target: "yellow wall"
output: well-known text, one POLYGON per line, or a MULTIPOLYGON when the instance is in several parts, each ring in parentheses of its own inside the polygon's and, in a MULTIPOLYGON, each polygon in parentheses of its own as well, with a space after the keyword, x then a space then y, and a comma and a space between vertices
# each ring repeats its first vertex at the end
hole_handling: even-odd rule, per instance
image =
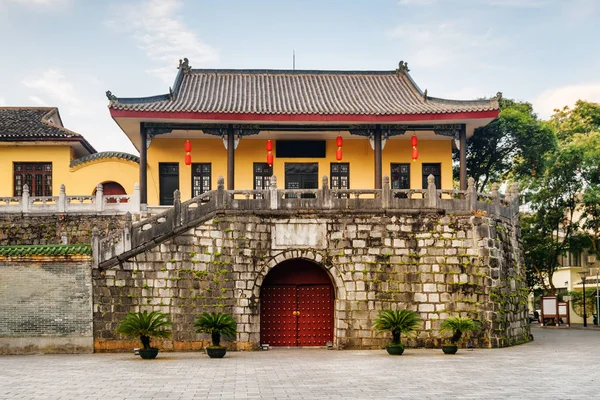
MULTIPOLYGON (((419 159, 414 163, 411 158, 412 150, 409 138, 405 140, 388 140, 382 153, 383 176, 390 175, 391 163, 410 163, 411 171, 411 188, 421 188, 422 178, 422 163, 441 163, 442 189, 452 189, 452 141, 439 140, 431 141, 419 140, 419 159)), ((148 151, 148 202, 152 205, 159 204, 159 162, 179 163, 179 186, 182 200, 190 199, 191 195, 191 168, 184 163, 184 139, 154 138, 148 151)), ((374 154, 367 139, 344 139, 342 162, 350 162, 350 187, 356 189, 370 189, 374 187, 374 154)), ((266 161, 266 140, 243 138, 240 142, 235 154, 235 189, 253 189, 253 163, 266 161)), ((192 139, 192 163, 212 163, 211 189, 216 189, 218 176, 227 177, 227 153, 220 138, 210 139, 192 139)), ((330 164, 335 161, 336 144, 333 138, 326 143, 326 158, 274 158, 273 174, 278 178, 278 188, 284 188, 284 163, 319 163, 319 178, 330 175, 330 164)))
POLYGON ((40 143, 34 146, 30 145, 16 145, 12 143, 6 146, 0 146, 0 197, 8 197, 14 195, 14 162, 47 162, 52 163, 52 196, 58 196, 61 184, 65 185, 67 195, 91 195, 98 184, 108 181, 115 181, 122 185, 128 194, 132 194, 134 185, 138 181, 139 167, 137 163, 116 159, 104 159, 90 162, 71 169, 69 165, 72 158, 72 151, 69 145, 51 145, 40 143))
POLYGON ((132 194, 134 189, 134 185, 139 182, 139 164, 127 160, 111 158, 112 159, 102 159, 90 162, 76 167, 71 170, 69 185, 67 187, 67 194, 79 194, 92 195, 98 184, 110 181, 117 182, 124 188, 127 194, 132 194))
MULTIPOLYGON (((139 181, 139 166, 134 162, 116 159, 106 159, 94 161, 71 169, 69 165, 72 158, 71 148, 67 145, 52 146, 42 143, 36 146, 10 145, 0 146, 0 197, 13 196, 13 162, 51 162, 53 167, 53 195, 58 195, 61 184, 65 183, 67 195, 91 195, 99 182, 114 181, 122 185, 128 194, 132 193, 134 184, 139 181)), ((389 177, 391 163, 411 163, 411 188, 421 188, 421 163, 442 162, 442 189, 452 189, 451 141, 419 141, 419 159, 412 163, 410 141, 406 140, 388 140, 382 153, 383 175, 389 177)), ((191 168, 184 164, 184 139, 154 138, 148 151, 148 204, 159 205, 159 162, 179 163, 179 178, 182 200, 191 198, 191 168)), ((342 162, 350 162, 350 187, 356 189, 370 189, 374 187, 373 172, 374 168, 373 153, 367 138, 344 139, 342 162)), ((253 162, 266 162, 266 140, 242 138, 236 151, 235 189, 253 189, 253 162)), ((212 189, 216 189, 218 176, 227 177, 227 153, 220 138, 191 140, 193 146, 192 163, 212 163, 212 189)), ((326 145, 326 158, 274 158, 274 175, 278 177, 278 186, 284 189, 284 163, 316 162, 319 166, 319 178, 330 175, 330 163, 335 162, 336 140, 331 138, 326 145)))
MULTIPOLYGON (((60 189, 60 185, 64 183, 67 187, 67 193, 69 193, 69 165, 71 157, 71 148, 67 145, 62 145, 52 146, 41 143, 34 145, 16 145, 12 142, 6 146, 0 146, 0 196, 5 197, 14 195, 14 173, 13 162, 47 162, 52 163, 52 177, 53 195, 57 196, 60 189)), ((77 193, 71 191, 72 194, 83 194, 77 193)))

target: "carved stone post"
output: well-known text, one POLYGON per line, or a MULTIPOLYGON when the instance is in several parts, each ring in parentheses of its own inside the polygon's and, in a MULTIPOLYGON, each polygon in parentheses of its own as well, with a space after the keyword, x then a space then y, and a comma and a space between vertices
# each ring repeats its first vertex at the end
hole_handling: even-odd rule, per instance
POLYGON ((136 213, 140 212, 140 187, 139 183, 135 183, 134 186, 134 190, 130 200, 130 211, 132 212, 136 212, 136 213))
POLYGON ((476 210, 477 206, 477 193, 475 187, 475 182, 474 178, 470 177, 468 180, 467 195, 467 203, 468 201, 467 209, 471 211, 472 211, 476 210))
POLYGON ((91 246, 92 248, 92 257, 93 267, 97 267, 100 261, 99 259, 100 253, 100 247, 99 249, 100 243, 99 236, 99 232, 98 228, 94 226, 92 230, 91 246))
POLYGON ((104 210, 104 203, 103 190, 103 186, 102 184, 98 184, 97 186, 95 199, 96 207, 96 211, 101 212, 104 210))
POLYGON ((30 199, 29 187, 26 183, 23 187, 22 198, 22 211, 23 213, 27 213, 29 211, 30 199))
POLYGON ((279 199, 277 185, 277 181, 276 176, 273 175, 270 180, 269 199, 270 197, 270 209, 274 209, 274 210, 278 209, 278 203, 279 199))
POLYGON ((493 183, 492 186, 492 194, 491 192, 492 197, 494 213, 497 215, 500 215, 500 207, 501 207, 499 191, 498 192, 499 186, 497 183, 493 183))
POLYGON ((182 222, 181 213, 181 207, 180 192, 177 188, 174 192, 173 211, 173 226, 174 228, 180 226, 182 222))
POLYGON ((125 219, 126 223, 125 227, 122 231, 122 240, 124 252, 132 249, 132 217, 131 213, 127 212, 125 216, 125 219))
POLYGON ((328 177, 324 175, 322 179, 322 190, 321 207, 325 209, 330 209, 332 206, 331 196, 331 192, 328 185, 328 177))
POLYGON ((225 206, 225 198, 226 194, 224 186, 224 180, 223 176, 219 176, 218 180, 217 189, 216 209, 223 209, 225 206))
POLYGON ((66 196, 66 189, 64 184, 61 184, 60 189, 58 201, 58 212, 65 212, 67 207, 66 206, 67 201, 66 196))
POLYGON ((434 177, 431 173, 427 178, 428 187, 427 188, 427 204, 428 208, 437 208, 438 206, 438 198, 437 189, 435 183, 435 179, 434 177))
POLYGON ((391 203, 391 193, 389 181, 389 176, 385 175, 383 179, 383 187, 381 195, 381 205, 383 209, 387 209, 391 203))

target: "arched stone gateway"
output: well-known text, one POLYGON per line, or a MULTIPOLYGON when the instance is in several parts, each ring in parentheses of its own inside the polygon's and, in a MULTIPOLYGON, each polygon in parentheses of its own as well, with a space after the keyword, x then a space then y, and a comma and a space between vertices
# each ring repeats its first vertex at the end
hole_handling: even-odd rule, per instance
POLYGON ((333 343, 334 333, 334 313, 335 291, 330 277, 325 269, 313 262, 305 259, 294 259, 284 261, 272 269, 264 279, 260 292, 260 343, 272 346, 325 346, 328 342, 333 343))

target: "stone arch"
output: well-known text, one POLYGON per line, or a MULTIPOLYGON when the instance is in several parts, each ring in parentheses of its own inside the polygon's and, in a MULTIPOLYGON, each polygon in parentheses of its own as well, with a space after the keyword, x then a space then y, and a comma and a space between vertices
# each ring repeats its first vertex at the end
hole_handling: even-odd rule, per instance
POLYGON ((345 299, 346 295, 345 286, 341 278, 339 270, 333 265, 327 265, 322 262, 326 259, 325 255, 315 250, 285 250, 270 258, 263 262, 261 268, 254 281, 253 293, 253 297, 257 299, 260 297, 260 290, 263 282, 268 273, 276 266, 285 261, 296 259, 304 259, 315 263, 323 268, 328 274, 332 282, 335 292, 336 299, 345 299))

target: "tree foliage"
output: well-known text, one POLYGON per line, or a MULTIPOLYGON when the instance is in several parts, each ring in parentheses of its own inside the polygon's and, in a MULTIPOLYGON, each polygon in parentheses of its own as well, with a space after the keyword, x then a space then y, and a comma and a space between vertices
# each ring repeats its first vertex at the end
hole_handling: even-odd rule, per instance
POLYGON ((598 129, 600 120, 600 104, 579 101, 573 110, 566 108, 555 113, 551 120, 550 126, 557 132, 558 146, 545 156, 545 172, 529 180, 529 206, 533 212, 524 214, 521 219, 522 234, 529 277, 540 283, 552 293, 556 292, 551 278, 560 265, 560 257, 569 253, 578 254, 584 249, 598 253, 598 244, 600 236, 600 133, 590 129, 598 129))
MULTIPOLYGON (((556 138, 549 124, 540 120, 534 112, 531 104, 508 99, 501 99, 499 117, 486 126, 475 130, 474 135, 467 143, 467 154, 466 161, 468 174, 475 179, 476 188, 480 190, 494 182, 502 182, 508 179, 519 180, 524 177, 542 173, 544 168, 544 155, 556 147, 556 138)), ((455 160, 459 155, 455 154, 455 160)))
POLYGON ((459 342, 463 334, 469 333, 475 331, 479 329, 479 324, 468 317, 450 317, 443 321, 440 327, 440 332, 449 332, 453 335, 450 338, 450 342, 455 345, 459 342))

